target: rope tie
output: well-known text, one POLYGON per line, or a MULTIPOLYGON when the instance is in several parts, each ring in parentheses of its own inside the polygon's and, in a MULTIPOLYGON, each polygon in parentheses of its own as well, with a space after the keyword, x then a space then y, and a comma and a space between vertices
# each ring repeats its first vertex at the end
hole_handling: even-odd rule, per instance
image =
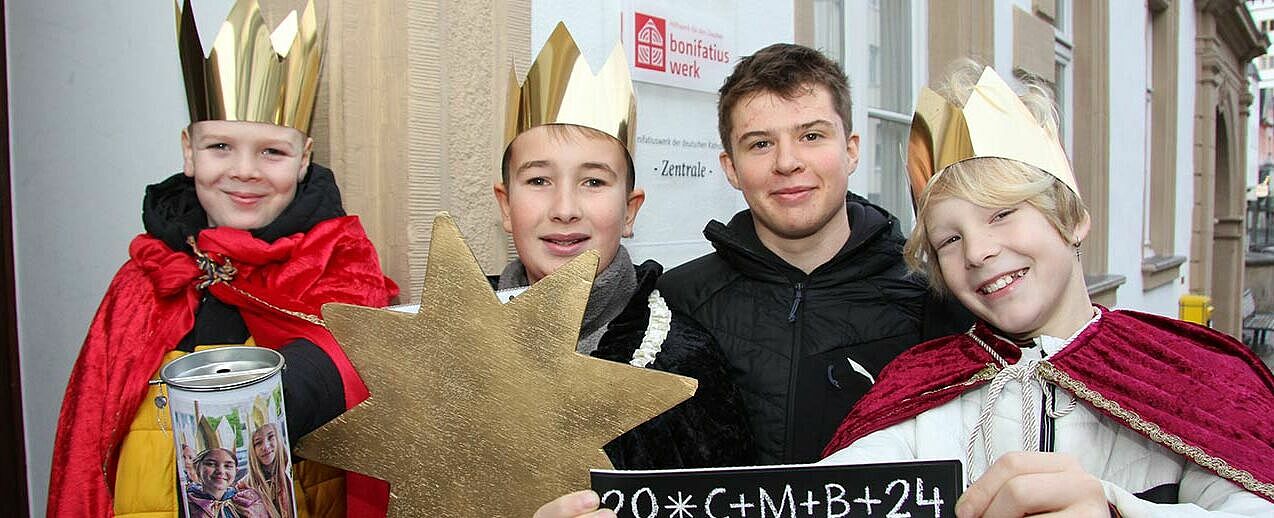
POLYGON ((210 503, 210 508, 211 516, 221 517, 226 514, 230 514, 232 516, 238 516, 238 509, 233 506, 233 502, 229 499, 223 500, 215 500, 210 503))
POLYGON ((194 255, 197 268, 204 272, 198 280, 197 289, 204 290, 213 284, 222 283, 230 284, 238 272, 227 256, 222 264, 217 264, 216 260, 206 253, 200 250, 193 236, 188 236, 186 242, 191 248, 194 255))
MULTIPOLYGON (((1001 364, 1001 368, 989 384, 986 399, 981 407, 977 424, 969 437, 966 447, 966 468, 968 480, 975 480, 973 473, 974 448, 980 437, 983 448, 984 467, 988 470, 996 456, 992 451, 992 420, 995 406, 1005 386, 1010 382, 1016 382, 1022 386, 1021 409, 1022 451, 1039 451, 1039 414, 1032 403, 1037 399, 1041 399, 1045 414, 1050 418, 1059 419, 1071 413, 1076 408, 1076 400, 1072 399, 1060 409, 1054 410, 1054 395, 1047 389, 1048 382, 1043 376, 1041 368, 1049 363, 1043 359, 1027 359, 1011 366, 992 348, 983 341, 970 329, 966 334, 1001 364)), ((1101 313, 1095 310, 1095 316, 1058 347, 1058 351, 1065 349, 1084 329, 1101 319, 1101 313)))
POLYGON ((268 302, 231 284, 238 272, 237 268, 233 266, 229 258, 225 256, 223 264, 218 264, 211 255, 200 250, 194 237, 190 235, 186 241, 195 256, 196 266, 205 273, 198 279, 197 289, 204 290, 217 283, 222 283, 231 290, 267 308, 311 323, 326 328, 325 322, 317 316, 282 308, 268 302))
POLYGON ((980 438, 982 443, 985 466, 989 467, 997 456, 992 450, 992 420, 995 406, 1005 386, 1011 381, 1019 383, 1023 387, 1021 401, 1022 449, 1028 451, 1038 449, 1038 427, 1030 393, 1042 386, 1042 381, 1038 378, 1036 367, 1040 360, 1032 359, 1004 367, 990 382, 986 399, 981 407, 977 425, 969 437, 966 449, 971 480, 976 479, 972 475, 972 468, 975 446, 980 438))
POLYGON ((1062 408, 1053 410, 1054 397, 1047 387, 1047 382, 1042 376, 1040 367, 1044 360, 1031 359, 1003 368, 991 381, 988 388, 987 398, 981 408, 977 426, 970 436, 966 449, 966 456, 972 469, 973 450, 979 437, 982 441, 985 465, 989 467, 998 455, 993 454, 991 441, 992 429, 991 425, 995 406, 1005 386, 1010 382, 1016 382, 1022 385, 1023 392, 1020 405, 1022 429, 1022 451, 1039 451, 1039 419, 1033 403, 1038 397, 1042 399, 1045 414, 1050 418, 1057 419, 1064 417, 1075 409, 1077 403, 1073 398, 1062 408))

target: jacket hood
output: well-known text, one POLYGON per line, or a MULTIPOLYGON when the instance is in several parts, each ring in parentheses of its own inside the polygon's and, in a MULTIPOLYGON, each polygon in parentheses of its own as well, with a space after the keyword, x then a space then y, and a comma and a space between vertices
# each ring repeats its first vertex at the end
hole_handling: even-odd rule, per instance
MULTIPOLYGON (((208 227, 207 214, 198 200, 193 179, 179 172, 160 182, 147 187, 141 215, 146 233, 162 240, 173 250, 190 250, 185 239, 208 227)), ((304 179, 298 183, 294 199, 275 220, 266 226, 250 230, 253 236, 268 242, 293 234, 307 231, 320 222, 345 215, 333 171, 312 162, 304 179)))
POLYGON ((714 220, 705 227, 704 234, 724 260, 733 264, 739 272, 765 280, 788 282, 802 282, 810 278, 834 284, 874 275, 886 269, 896 266, 905 242, 897 219, 886 210, 851 192, 846 193, 847 215, 851 230, 850 237, 835 256, 809 274, 790 264, 764 246, 756 232, 754 218, 750 209, 739 212, 726 225, 714 220))

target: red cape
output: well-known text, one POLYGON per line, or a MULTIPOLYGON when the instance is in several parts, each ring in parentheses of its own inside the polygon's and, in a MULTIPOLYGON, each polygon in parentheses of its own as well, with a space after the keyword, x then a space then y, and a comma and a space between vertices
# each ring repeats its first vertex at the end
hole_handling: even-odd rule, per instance
MULTIPOLYGON (((112 499, 118 449, 163 358, 192 328, 202 293, 195 286, 202 273, 189 253, 174 251, 158 239, 143 233, 130 243, 130 259, 118 270, 95 316, 70 377, 63 402, 54 449, 47 513, 51 516, 113 516, 112 499)), ((356 216, 344 216, 323 221, 309 230, 268 243, 255 238, 247 231, 224 228, 205 229, 197 237, 197 247, 219 261, 229 257, 238 272, 231 285, 277 307, 317 316, 323 303, 338 302, 383 308, 398 291, 393 281, 383 275, 374 249, 356 216)), ((347 409, 366 399, 369 393, 344 352, 326 328, 270 308, 221 283, 207 288, 218 299, 238 308, 256 344, 275 349, 302 337, 316 344, 332 359, 342 376, 347 409)), ((384 516, 387 506, 388 486, 375 479, 351 473, 347 475, 348 516, 384 516)))
MULTIPOLYGON (((1259 496, 1274 501, 1274 427, 1269 424, 1274 411, 1274 374, 1245 346, 1229 336, 1198 325, 1149 314, 1101 309, 1102 317, 1081 332, 1071 344, 1042 364, 1041 375, 1070 391, 1099 412, 1259 496)), ((998 362, 974 340, 975 336, 1012 364, 1020 358, 1020 348, 996 336, 988 326, 980 322, 970 333, 932 340, 902 353, 882 371, 879 382, 855 405, 823 453, 827 456, 866 435, 909 419, 986 383, 998 362)))

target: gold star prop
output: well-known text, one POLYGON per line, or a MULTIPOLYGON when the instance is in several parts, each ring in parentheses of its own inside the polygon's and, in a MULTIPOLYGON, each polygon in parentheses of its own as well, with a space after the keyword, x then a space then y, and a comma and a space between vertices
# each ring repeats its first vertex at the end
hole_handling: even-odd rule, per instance
POLYGON ((508 303, 499 302, 454 222, 444 213, 435 218, 420 312, 415 315, 342 304, 326 304, 322 310, 327 326, 346 351, 371 392, 372 397, 300 440, 297 449, 302 457, 387 480, 391 486, 390 516, 530 516, 540 505, 568 492, 587 487, 589 468, 611 466, 601 447, 617 436, 692 396, 697 383, 692 379, 589 357, 575 352, 579 328, 597 264, 597 253, 582 254, 508 303))

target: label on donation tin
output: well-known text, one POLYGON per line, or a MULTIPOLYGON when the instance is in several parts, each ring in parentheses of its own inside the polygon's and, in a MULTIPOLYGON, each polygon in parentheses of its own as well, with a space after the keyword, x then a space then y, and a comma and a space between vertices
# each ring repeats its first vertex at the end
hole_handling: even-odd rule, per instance
POLYGON ((223 516, 225 510, 232 510, 232 515, 291 518, 296 516, 281 378, 283 359, 276 351, 260 347, 225 347, 193 353, 173 361, 162 369, 161 376, 166 384, 177 458, 176 471, 181 489, 181 504, 189 516, 223 516))

